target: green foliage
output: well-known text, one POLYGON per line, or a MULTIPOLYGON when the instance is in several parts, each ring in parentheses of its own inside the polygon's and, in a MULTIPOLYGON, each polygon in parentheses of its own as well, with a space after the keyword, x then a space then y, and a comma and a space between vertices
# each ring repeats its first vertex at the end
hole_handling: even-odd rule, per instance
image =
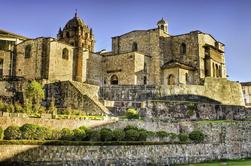
POLYGON ((196 143, 200 143, 204 141, 205 136, 202 132, 198 130, 196 130, 192 131, 190 134, 189 132, 189 137, 192 141, 196 143))
POLYGON ((14 104, 15 110, 15 112, 20 113, 24 113, 24 110, 21 104, 17 103, 14 104))
POLYGON ((177 134, 173 133, 170 133, 168 134, 171 140, 175 140, 177 138, 177 134))
POLYGON ((36 135, 36 133, 37 125, 29 124, 25 124, 21 127, 20 128, 22 135, 22 139, 28 139, 30 140, 35 139, 36 135))
POLYGON ((74 135, 74 132, 71 130, 67 128, 63 128, 61 131, 61 138, 59 139, 64 140, 72 140, 74 135))
POLYGON ((1 99, 0 102, 0 111, 6 112, 6 105, 1 99))
POLYGON ((180 142, 185 143, 187 142, 189 138, 188 134, 184 133, 182 133, 178 135, 180 142))
POLYGON ((41 84, 40 83, 36 81, 32 81, 31 84, 30 82, 24 92, 27 102, 30 102, 25 104, 32 104, 32 111, 30 112, 38 112, 40 113, 44 111, 44 109, 41 109, 40 106, 41 106, 40 104, 41 102, 45 97, 44 91, 41 84))
POLYGON ((130 129, 128 130, 126 130, 125 133, 125 140, 128 141, 137 141, 139 137, 139 133, 138 130, 130 129))
POLYGON ((153 137, 157 134, 155 132, 151 131, 147 131, 147 135, 150 137, 153 137))
POLYGON ((6 111, 10 113, 14 113, 15 112, 15 108, 13 104, 7 104, 6 107, 6 111))
POLYGON ((194 110, 188 110, 187 113, 188 116, 193 116, 195 114, 194 110))
POLYGON ((78 129, 74 129, 73 132, 74 135, 73 140, 78 141, 84 140, 84 139, 86 135, 85 130, 80 128, 76 128, 78 129))
POLYGON ((25 98, 24 108, 24 112, 27 114, 32 114, 33 110, 32 109, 32 102, 30 100, 26 99, 25 98))
POLYGON ((106 128, 102 128, 100 131, 100 137, 101 141, 112 141, 113 135, 113 133, 111 129, 106 128))
POLYGON ((27 88, 25 90, 25 94, 26 98, 33 100, 34 98, 35 102, 40 100, 44 99, 45 95, 43 89, 42 90, 42 85, 38 82, 33 80, 30 84, 28 84, 27 88))
POLYGON ((129 109, 128 109, 126 113, 126 117, 129 119, 139 119, 139 115, 138 111, 132 108, 131 108, 129 109))
POLYGON ((25 124, 20 128, 22 135, 22 139, 26 139, 33 140, 33 139, 38 140, 42 140, 49 139, 51 136, 51 130, 45 127, 41 127, 37 125, 31 124, 25 124))
POLYGON ((90 130, 89 133, 89 140, 92 141, 100 141, 100 131, 96 130, 90 130))
POLYGON ((156 134, 159 138, 163 138, 168 136, 168 133, 165 131, 160 131, 156 132, 156 134))
POLYGON ((54 129, 52 130, 51 131, 51 135, 49 139, 52 140, 60 140, 61 138, 61 130, 58 130, 54 129))
POLYGON ((142 129, 138 130, 139 134, 138 141, 146 141, 146 140, 148 136, 148 132, 146 130, 142 129))
POLYGON ((55 106, 55 100, 53 97, 52 100, 50 104, 50 106, 48 110, 48 113, 50 113, 54 115, 58 114, 57 113, 57 108, 55 106))
POLYGON ((2 140, 4 136, 4 132, 1 126, 0 129, 0 140, 2 140))
POLYGON ((135 126, 129 125, 127 125, 124 129, 124 131, 131 130, 129 129, 137 130, 139 129, 135 126))
POLYGON ((4 131, 4 139, 9 140, 15 140, 20 139, 22 135, 19 127, 17 126, 11 126, 7 127, 4 131))
POLYGON ((125 136, 125 134, 124 130, 120 129, 115 129, 113 132, 113 140, 116 141, 120 141, 124 140, 125 136))

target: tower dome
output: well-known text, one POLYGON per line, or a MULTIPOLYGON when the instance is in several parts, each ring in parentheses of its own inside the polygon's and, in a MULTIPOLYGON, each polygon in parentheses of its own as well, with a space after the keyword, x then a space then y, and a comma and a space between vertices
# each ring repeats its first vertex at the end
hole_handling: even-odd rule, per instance
POLYGON ((66 29, 70 28, 77 27, 82 27, 87 26, 83 23, 85 22, 80 18, 76 16, 78 15, 76 13, 75 15, 72 19, 67 22, 64 28, 64 29, 68 28, 66 29))
POLYGON ((92 33, 92 29, 88 29, 90 28, 85 24, 83 20, 77 16, 77 13, 75 13, 75 16, 67 22, 62 31, 59 30, 58 36, 58 40, 62 41, 76 47, 83 48, 84 48, 90 51, 94 51, 94 44, 95 42, 94 37, 92 33))
POLYGON ((159 29, 166 33, 167 35, 168 31, 167 26, 168 26, 167 21, 162 18, 162 19, 157 22, 158 29, 159 29))

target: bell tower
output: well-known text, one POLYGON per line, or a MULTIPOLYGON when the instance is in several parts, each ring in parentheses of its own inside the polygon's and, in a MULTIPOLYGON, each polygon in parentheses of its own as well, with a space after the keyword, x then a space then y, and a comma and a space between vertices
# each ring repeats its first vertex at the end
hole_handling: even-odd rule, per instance
POLYGON ((78 17, 77 12, 76 12, 73 18, 67 22, 67 23, 63 29, 63 30, 60 28, 57 36, 59 41, 62 41, 75 47, 82 48, 83 48, 89 51, 90 52, 94 52, 94 47, 95 41, 93 33, 91 28, 88 27, 81 18, 78 17))

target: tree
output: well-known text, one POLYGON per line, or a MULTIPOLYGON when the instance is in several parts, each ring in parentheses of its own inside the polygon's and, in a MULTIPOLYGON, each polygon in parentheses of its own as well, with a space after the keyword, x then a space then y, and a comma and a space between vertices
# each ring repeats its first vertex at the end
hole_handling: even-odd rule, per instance
POLYGON ((32 107, 32 111, 33 110, 32 112, 38 112, 40 111, 41 104, 40 106, 41 101, 45 98, 45 96, 42 86, 39 82, 35 81, 32 81, 32 82, 28 84, 27 88, 26 88, 24 93, 25 95, 26 100, 26 104, 30 105, 31 103, 32 107))

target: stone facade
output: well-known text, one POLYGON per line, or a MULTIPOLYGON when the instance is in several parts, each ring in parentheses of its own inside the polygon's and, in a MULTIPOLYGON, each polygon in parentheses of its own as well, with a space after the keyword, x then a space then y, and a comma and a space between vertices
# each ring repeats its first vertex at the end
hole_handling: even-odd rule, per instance
POLYGON ((20 117, 16 117, 19 115, 15 114, 12 114, 8 116, 0 116, 0 126, 4 129, 5 129, 10 126, 21 126, 25 124, 33 124, 42 126, 47 127, 51 129, 60 129, 67 128, 72 129, 72 130, 82 126, 85 126, 91 128, 103 125, 106 125, 110 123, 112 123, 116 120, 112 119, 106 118, 102 120, 98 120, 82 119, 61 119, 41 118, 34 118, 20 117))
MULTIPOLYGON (((118 86, 128 85, 137 86, 142 85, 155 86, 155 90, 159 96, 184 95, 192 95, 203 96, 227 105, 244 105, 242 91, 239 84, 226 80, 226 71, 224 49, 224 45, 209 34, 198 31, 193 31, 185 34, 177 35, 171 35, 168 31, 168 23, 163 19, 157 22, 157 27, 146 30, 136 30, 112 38, 112 50, 109 52, 101 51, 94 53, 94 47, 95 41, 93 32, 76 13, 74 17, 67 22, 63 29, 58 31, 57 39, 40 37, 35 39, 28 39, 13 45, 15 51, 9 54, 5 52, 0 51, 0 57, 13 57, 10 63, 11 58, 4 59, 3 73, 13 73, 13 76, 20 77, 31 80, 42 80, 47 84, 60 81, 76 81, 82 83, 93 84, 102 87, 120 85, 118 86)), ((90 100, 81 95, 77 89, 73 92, 80 98, 82 105, 84 100, 90 100)), ((116 96, 117 92, 113 92, 112 96, 116 96)), ((80 104, 72 104, 75 108, 80 104)), ((0 72, 1 70, 1 58, 0 60, 0 72)), ((147 100, 154 99, 149 97, 147 100)), ((135 94, 137 97, 141 94, 135 94)))
POLYGON ((241 83, 244 97, 244 101, 246 106, 247 107, 251 108, 251 82, 243 82, 241 83))

